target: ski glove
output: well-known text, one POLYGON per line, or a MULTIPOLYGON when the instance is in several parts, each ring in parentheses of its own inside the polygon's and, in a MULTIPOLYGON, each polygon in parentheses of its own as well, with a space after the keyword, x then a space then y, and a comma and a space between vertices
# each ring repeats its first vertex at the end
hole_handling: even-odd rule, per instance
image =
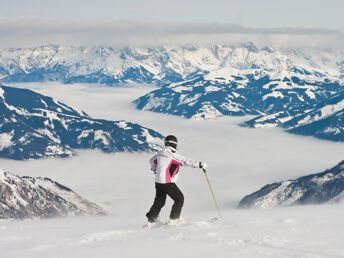
POLYGON ((207 168, 207 164, 204 162, 199 162, 199 168, 207 169, 205 168, 207 168))

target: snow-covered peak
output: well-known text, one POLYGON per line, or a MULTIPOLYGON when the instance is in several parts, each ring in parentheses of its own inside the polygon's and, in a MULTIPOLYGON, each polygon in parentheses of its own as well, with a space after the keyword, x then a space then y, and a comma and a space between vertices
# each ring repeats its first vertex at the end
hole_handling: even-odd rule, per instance
POLYGON ((60 216, 83 215, 104 215, 105 211, 99 206, 86 200, 68 188, 48 178, 21 177, 0 169, 0 183, 1 195, 0 199, 1 203, 0 208, 0 218, 4 219, 11 218, 19 219, 30 218, 43 218, 60 216))
POLYGON ((215 79, 221 77, 230 80, 237 75, 253 74, 262 70, 273 78, 279 79, 295 75, 302 76, 309 80, 321 77, 325 77, 331 80, 343 79, 344 54, 334 50, 326 50, 299 48, 295 49, 280 49, 269 47, 259 48, 252 43, 234 45, 196 46, 187 47, 183 46, 166 47, 142 48, 128 47, 124 48, 102 47, 81 47, 57 45, 50 45, 33 48, 5 49, 0 50, 0 78, 4 81, 31 81, 60 80, 67 83, 72 82, 99 82, 109 84, 131 81, 168 83, 185 80, 197 74, 208 74, 207 79, 215 79))

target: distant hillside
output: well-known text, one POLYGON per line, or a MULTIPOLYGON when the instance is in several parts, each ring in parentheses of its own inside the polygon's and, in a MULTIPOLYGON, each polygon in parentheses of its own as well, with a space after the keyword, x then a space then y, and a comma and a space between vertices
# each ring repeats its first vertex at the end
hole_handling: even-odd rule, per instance
POLYGON ((89 215, 106 215, 105 211, 99 206, 81 197, 70 189, 48 178, 42 178, 22 177, 0 170, 0 219, 48 218, 62 216, 89 215))
POLYGON ((298 108, 279 112, 269 115, 263 115, 246 122, 244 125, 257 128, 272 127, 280 127, 291 133, 309 136, 314 136, 318 138, 335 141, 344 141, 344 90, 339 93, 317 104, 313 108, 309 108, 305 110, 298 108))
POLYGON ((239 204, 239 208, 244 208, 259 207, 263 208, 295 205, 312 204, 320 204, 330 202, 344 203, 344 160, 336 166, 321 173, 308 175, 297 179, 274 183, 265 186, 256 192, 255 192, 244 197, 239 204))
POLYGON ((33 159, 47 157, 68 157, 73 155, 73 149, 99 149, 105 152, 122 152, 127 151, 131 152, 156 150, 157 146, 156 143, 164 137, 155 131, 130 122, 122 121, 111 121, 91 118, 84 112, 75 109, 51 98, 29 90, 3 86, 0 85, 0 157, 15 159, 33 159))

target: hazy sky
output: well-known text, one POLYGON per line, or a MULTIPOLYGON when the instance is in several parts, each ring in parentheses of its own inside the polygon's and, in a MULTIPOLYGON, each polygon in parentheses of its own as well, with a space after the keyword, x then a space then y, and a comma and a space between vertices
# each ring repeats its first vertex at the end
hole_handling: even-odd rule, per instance
POLYGON ((277 0, 220 0, 202 1, 190 0, 186 1, 178 0, 171 1, 155 0, 128 0, 124 1, 112 0, 61 0, 57 1, 45 0, 14 0, 10 1, 0 0, 0 47, 20 47, 49 44, 114 45, 151 45, 201 43, 211 44, 231 43, 235 41, 250 41, 268 44, 337 47, 344 46, 344 16, 342 12, 344 5, 344 0, 291 0, 287 1, 277 0))
POLYGON ((17 0, 7 1, 1 0, 0 9, 0 16, 10 17, 25 16, 35 16, 49 18, 72 19, 104 19, 115 18, 134 20, 145 20, 182 22, 205 23, 213 22, 245 24, 249 25, 272 26, 299 25, 310 25, 333 28, 344 28, 344 15, 341 14, 344 9, 344 0, 287 0, 261 0, 257 1, 251 0, 211 0, 206 1, 198 0, 128 0, 124 1, 114 0, 61 0, 57 1, 45 0, 17 0))

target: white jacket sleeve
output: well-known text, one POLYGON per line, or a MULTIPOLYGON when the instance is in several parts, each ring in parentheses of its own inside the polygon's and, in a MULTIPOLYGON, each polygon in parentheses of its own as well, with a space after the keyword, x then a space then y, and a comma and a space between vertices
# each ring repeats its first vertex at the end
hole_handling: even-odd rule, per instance
POLYGON ((150 160, 151 170, 155 172, 157 168, 157 155, 154 155, 150 160))
POLYGON ((189 158, 183 156, 178 153, 174 153, 174 158, 184 166, 187 166, 195 168, 199 168, 199 161, 193 160, 189 158))

